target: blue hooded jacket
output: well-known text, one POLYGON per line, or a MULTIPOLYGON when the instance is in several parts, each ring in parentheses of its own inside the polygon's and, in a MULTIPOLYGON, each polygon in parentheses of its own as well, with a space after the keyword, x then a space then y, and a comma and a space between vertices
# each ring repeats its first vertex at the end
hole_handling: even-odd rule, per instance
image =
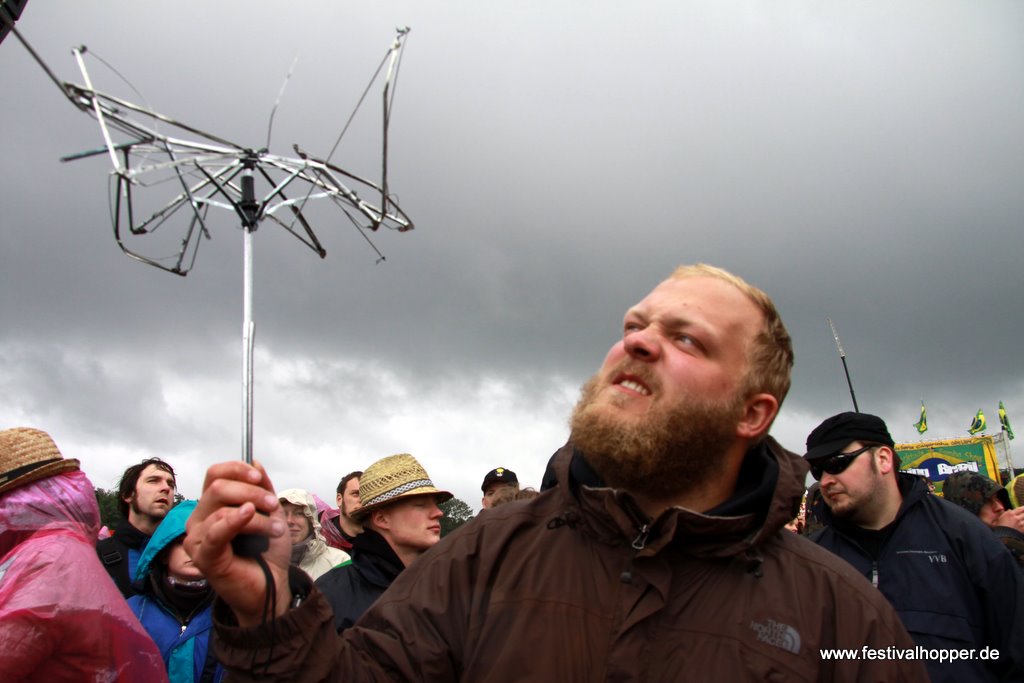
POLYGON ((210 644, 212 633, 212 600, 208 601, 194 612, 183 622, 162 598, 151 580, 156 559, 161 552, 185 534, 187 521, 198 501, 187 500, 172 508, 157 528, 139 559, 134 584, 139 593, 129 599, 128 603, 161 652, 171 683, 221 682, 224 668, 214 660, 210 644))

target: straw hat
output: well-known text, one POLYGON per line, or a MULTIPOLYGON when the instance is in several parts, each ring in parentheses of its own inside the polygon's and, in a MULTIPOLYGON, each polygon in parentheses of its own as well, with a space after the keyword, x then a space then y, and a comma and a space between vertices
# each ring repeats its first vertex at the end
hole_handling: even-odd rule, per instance
POLYGON ((1013 509, 1024 505, 1024 475, 1018 475, 1009 482, 1006 487, 1013 509))
POLYGON ((75 459, 64 459, 53 440, 45 431, 29 428, 15 428, 0 431, 0 493, 5 492, 43 478, 66 472, 79 470, 79 461, 75 459))
POLYGON ((435 494, 438 503, 443 502, 453 497, 451 493, 437 489, 420 463, 410 454, 399 454, 386 457, 373 463, 364 471, 359 484, 359 491, 361 506, 350 514, 355 520, 361 521, 373 510, 392 503, 401 498, 426 494, 435 494))

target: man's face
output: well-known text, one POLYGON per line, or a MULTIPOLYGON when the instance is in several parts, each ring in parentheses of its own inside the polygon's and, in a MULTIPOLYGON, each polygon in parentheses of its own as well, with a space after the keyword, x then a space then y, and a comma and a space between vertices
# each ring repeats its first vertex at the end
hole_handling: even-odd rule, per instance
POLYGON ((981 521, 990 526, 995 526, 1000 516, 1006 509, 997 496, 994 495, 987 500, 979 511, 978 516, 981 521))
POLYGON ((380 510, 384 518, 384 525, 378 525, 379 529, 386 525, 386 529, 380 532, 386 537, 397 552, 401 549, 420 553, 430 548, 440 540, 440 519, 444 516, 433 495, 420 495, 401 499, 380 510))
POLYGON ((487 485, 484 490, 483 497, 481 503, 483 509, 489 509, 493 504, 494 499, 498 492, 506 488, 512 488, 518 490, 518 484, 511 484, 496 482, 487 485))
POLYGON ((611 348, 600 371, 586 384, 572 419, 572 439, 609 485, 621 487, 652 496, 672 496, 699 487, 720 464, 721 457, 737 438, 736 430, 745 409, 745 385, 752 343, 763 322, 763 314, 747 296, 727 282, 712 277, 696 276, 665 281, 625 314, 623 339, 611 348))
POLYGON ((351 513, 360 508, 359 485, 359 477, 354 477, 347 482, 343 493, 337 495, 336 499, 341 515, 350 520, 351 520, 351 513))
MULTIPOLYGON (((848 520, 854 523, 871 521, 873 513, 881 506, 884 489, 882 485, 883 474, 876 463, 874 449, 865 451, 852 460, 845 470, 836 475, 824 471, 820 480, 820 489, 824 500, 835 517, 848 520)), ((850 453, 859 449, 866 444, 854 440, 846 447, 840 453, 850 453)))
POLYGON ((281 504, 285 514, 287 526, 292 545, 295 545, 305 540, 311 534, 311 525, 309 520, 305 513, 305 507, 282 500, 281 504))
POLYGON ((173 505, 174 494, 176 489, 173 476, 168 472, 151 463, 141 473, 135 487, 135 492, 128 501, 131 512, 137 515, 145 515, 158 520, 164 518, 173 505))

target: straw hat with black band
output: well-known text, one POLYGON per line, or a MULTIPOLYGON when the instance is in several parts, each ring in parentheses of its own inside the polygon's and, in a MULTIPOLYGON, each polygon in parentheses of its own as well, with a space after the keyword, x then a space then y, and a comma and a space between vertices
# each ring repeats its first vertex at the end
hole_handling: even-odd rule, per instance
POLYGON ((398 454, 389 456, 375 462, 364 471, 359 484, 360 507, 350 514, 355 520, 361 522, 374 510, 408 497, 433 494, 439 504, 450 499, 454 496, 449 492, 437 489, 420 463, 411 454, 398 454))
POLYGON ((79 461, 75 459, 65 459, 50 436, 41 430, 30 428, 14 428, 0 431, 0 494, 32 482, 61 473, 80 470, 79 461))

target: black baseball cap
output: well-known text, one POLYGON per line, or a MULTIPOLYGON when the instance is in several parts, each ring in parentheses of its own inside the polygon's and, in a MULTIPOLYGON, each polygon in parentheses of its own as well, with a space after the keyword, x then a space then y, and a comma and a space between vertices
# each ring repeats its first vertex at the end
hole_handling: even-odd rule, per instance
POLYGON ((518 485, 519 482, 515 473, 505 468, 499 467, 492 470, 486 474, 481 487, 482 491, 486 492, 487 486, 494 483, 511 484, 518 485))
POLYGON ((809 461, 834 455, 854 441, 881 443, 891 447, 895 445, 884 421, 879 417, 865 413, 851 412, 844 412, 828 418, 812 431, 806 440, 807 452, 803 457, 809 461))

